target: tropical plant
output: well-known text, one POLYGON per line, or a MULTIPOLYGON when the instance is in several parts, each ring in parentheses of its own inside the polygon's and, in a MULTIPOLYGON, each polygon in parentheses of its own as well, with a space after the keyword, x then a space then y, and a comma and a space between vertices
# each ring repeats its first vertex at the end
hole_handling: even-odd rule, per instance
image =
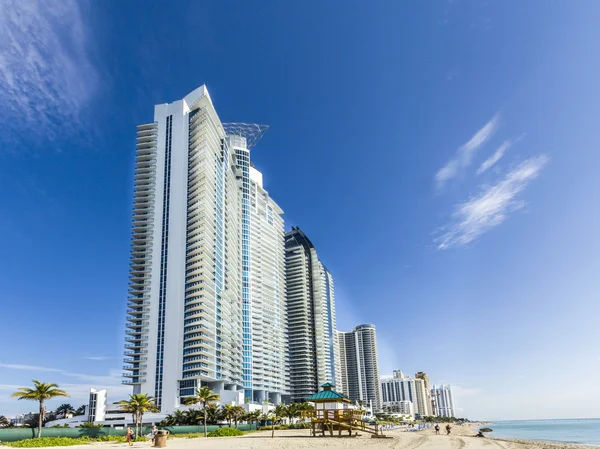
POLYGON ((6 427, 10 425, 10 420, 3 415, 0 415, 0 427, 6 427))
POLYGON ((76 409, 74 413, 74 416, 80 416, 85 414, 86 405, 82 405, 76 409))
POLYGON ((231 415, 235 425, 236 429, 238 428, 238 421, 242 420, 245 414, 245 412, 244 408, 238 405, 232 407, 231 415))
POLYGON ((231 427, 231 422, 233 418, 233 405, 229 404, 225 404, 221 409, 221 418, 227 421, 229 427, 231 427))
POLYGON ((251 423, 259 421, 259 420, 261 413, 259 410, 255 410, 257 411, 247 413, 240 419, 248 423, 251 423))
POLYGON ((62 404, 55 409, 53 413, 56 416, 62 414, 62 416, 66 418, 68 414, 74 415, 75 411, 72 405, 70 404, 62 404))
POLYGON ((116 403, 121 406, 121 410, 131 414, 135 428, 136 436, 139 436, 141 429, 143 417, 144 413, 159 411, 159 408, 155 405, 154 398, 149 396, 146 394, 131 394, 129 400, 123 400, 116 403))
POLYGON ((186 403, 190 405, 196 404, 200 404, 200 408, 204 414, 204 436, 207 436, 206 426, 207 422, 207 409, 209 405, 215 402, 220 400, 220 396, 212 392, 210 388, 206 386, 198 387, 195 393, 195 396, 187 398, 186 403))
POLYGON ((44 405, 45 401, 57 397, 67 397, 69 396, 64 390, 60 389, 58 385, 54 383, 43 383, 33 379, 34 388, 22 387, 16 392, 11 395, 19 400, 30 400, 39 402, 39 408, 37 432, 37 438, 41 438, 41 430, 43 423, 44 416, 46 412, 44 405))
POLYGON ((237 429, 228 427, 224 427, 222 428, 216 429, 210 432, 207 436, 210 437, 236 436, 240 436, 243 435, 243 432, 237 429))
POLYGON ((93 422, 83 422, 77 427, 84 428, 102 428, 105 426, 101 423, 97 424, 93 422))

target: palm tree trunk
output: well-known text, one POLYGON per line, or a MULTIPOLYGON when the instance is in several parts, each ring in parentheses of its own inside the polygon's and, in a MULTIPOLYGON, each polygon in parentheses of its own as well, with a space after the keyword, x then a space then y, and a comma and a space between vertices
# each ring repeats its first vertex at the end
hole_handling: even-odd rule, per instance
POLYGON ((38 421, 37 438, 40 438, 41 436, 41 429, 43 421, 43 401, 40 400, 39 412, 38 421))
POLYGON ((206 428, 207 416, 206 405, 204 408, 204 437, 207 437, 207 432, 206 428))

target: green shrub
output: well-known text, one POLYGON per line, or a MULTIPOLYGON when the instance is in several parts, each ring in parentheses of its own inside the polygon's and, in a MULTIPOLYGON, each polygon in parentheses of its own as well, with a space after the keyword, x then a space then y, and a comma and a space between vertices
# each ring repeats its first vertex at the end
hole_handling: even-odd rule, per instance
POLYGON ((207 436, 210 437, 214 437, 235 436, 239 436, 243 435, 243 432, 235 428, 226 427, 222 427, 222 428, 217 429, 210 432, 207 436))
POLYGON ((300 423, 291 424, 289 425, 289 429, 310 429, 311 427, 311 423, 305 422, 298 422, 300 423))
POLYGON ((89 443, 89 438, 76 438, 58 437, 54 438, 50 437, 44 437, 40 438, 34 438, 22 440, 14 442, 7 443, 3 443, 4 445, 12 447, 27 448, 43 447, 60 446, 71 446, 76 445, 85 444, 89 443))
POLYGON ((179 434, 169 433, 168 438, 195 438, 203 436, 203 434, 201 433, 183 433, 179 434))

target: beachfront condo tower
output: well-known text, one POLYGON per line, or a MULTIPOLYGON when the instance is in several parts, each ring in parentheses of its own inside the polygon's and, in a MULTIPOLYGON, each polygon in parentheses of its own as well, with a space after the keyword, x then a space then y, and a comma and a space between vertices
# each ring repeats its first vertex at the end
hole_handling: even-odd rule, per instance
POLYGON ((338 332, 338 338, 342 363, 342 381, 340 390, 346 394, 350 399, 372 407, 375 412, 381 410, 381 393, 378 362, 376 331, 374 324, 364 324, 358 326, 350 332, 338 332))
POLYGON ((433 399, 431 395, 431 386, 430 382, 429 377, 426 372, 418 372, 415 374, 415 378, 423 380, 424 387, 426 395, 426 400, 430 405, 430 409, 431 413, 434 413, 434 404, 433 399))
POLYGON ((436 386, 434 385, 431 390, 431 394, 434 400, 435 406, 435 415, 442 417, 456 417, 455 412, 455 408, 452 394, 450 385, 444 385, 436 386))
POLYGON ((404 375, 401 370, 393 370, 393 378, 381 378, 382 406, 388 409, 395 409, 402 401, 410 401, 413 405, 415 416, 421 418, 427 416, 431 416, 433 412, 427 391, 425 386, 425 382, 423 378, 413 378, 404 375))
POLYGON ((284 275, 284 235, 281 211, 262 187, 262 177, 250 164, 250 150, 267 128, 257 125, 221 124, 205 85, 201 86, 181 100, 155 106, 153 122, 138 126, 125 352, 125 384, 133 385, 133 393, 146 393, 154 397, 162 412, 170 413, 181 405, 198 387, 206 385, 221 396, 222 402, 244 402, 244 396, 251 399, 266 398, 276 401, 287 393, 286 310, 284 275))
POLYGON ((295 401, 303 401, 306 397, 319 391, 319 386, 327 382, 341 384, 341 377, 336 325, 333 277, 319 259, 313 244, 299 228, 294 227, 285 235, 286 269, 289 335, 290 379, 291 399, 295 401))

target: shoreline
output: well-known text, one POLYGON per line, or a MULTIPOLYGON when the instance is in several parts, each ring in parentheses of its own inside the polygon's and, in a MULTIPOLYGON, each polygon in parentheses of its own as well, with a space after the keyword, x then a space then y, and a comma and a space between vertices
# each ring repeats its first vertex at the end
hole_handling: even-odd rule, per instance
MULTIPOLYGON (((600 448, 600 445, 593 445, 581 443, 565 442, 546 440, 533 440, 510 438, 495 437, 492 432, 484 433, 485 437, 482 440, 486 439, 508 443, 512 449, 523 449, 527 448, 544 449, 596 449, 600 448)), ((473 436, 477 433, 476 430, 480 428, 493 423, 494 422, 489 421, 487 422, 481 422, 464 424, 463 426, 469 427, 473 434, 473 436)))

